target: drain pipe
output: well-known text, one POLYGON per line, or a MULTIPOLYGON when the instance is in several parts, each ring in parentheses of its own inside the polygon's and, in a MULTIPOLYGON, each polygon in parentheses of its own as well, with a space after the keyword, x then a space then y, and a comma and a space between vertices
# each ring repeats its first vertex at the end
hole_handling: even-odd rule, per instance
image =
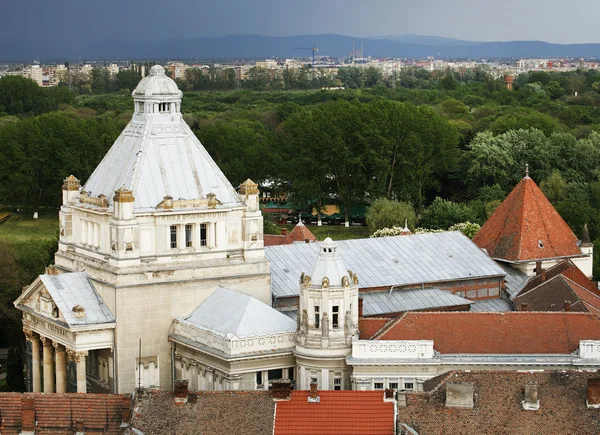
POLYGON ((175 342, 171 342, 171 361, 172 381, 172 390, 174 390, 175 374, 175 356, 176 344, 175 342))

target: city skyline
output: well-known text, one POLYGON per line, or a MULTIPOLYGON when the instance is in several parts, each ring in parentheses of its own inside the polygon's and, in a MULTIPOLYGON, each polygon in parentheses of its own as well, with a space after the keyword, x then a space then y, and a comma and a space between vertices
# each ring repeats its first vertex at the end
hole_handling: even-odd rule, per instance
POLYGON ((34 40, 57 41, 78 40, 83 41, 122 40, 141 41, 206 37, 217 37, 234 34, 251 34, 269 36, 282 36, 332 33, 357 37, 376 37, 386 35, 418 34, 473 41, 539 40, 563 44, 600 42, 600 33, 593 19, 600 11, 600 4, 587 0, 574 0, 568 9, 555 7, 550 8, 540 0, 507 0, 499 4, 483 4, 474 0, 451 1, 427 0, 417 3, 389 0, 377 0, 368 4, 357 0, 308 0, 302 4, 286 0, 275 2, 259 0, 250 3, 239 0, 224 0, 217 3, 180 0, 170 2, 168 7, 157 0, 119 2, 109 0, 99 3, 82 3, 71 0, 56 0, 52 7, 38 13, 31 5, 14 0, 5 0, 0 7, 0 38, 23 38, 23 29, 27 29, 26 38, 34 40), (577 15, 569 11, 586 11, 577 15))

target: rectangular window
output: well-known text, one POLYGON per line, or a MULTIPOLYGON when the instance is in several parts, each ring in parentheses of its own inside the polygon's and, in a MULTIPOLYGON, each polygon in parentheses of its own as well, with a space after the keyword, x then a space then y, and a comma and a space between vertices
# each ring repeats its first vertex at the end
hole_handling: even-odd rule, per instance
POLYGON ((185 227, 185 239, 186 247, 192 247, 192 225, 190 224, 186 224, 185 227))
POLYGON ((311 377, 310 379, 310 383, 316 383, 314 384, 318 383, 318 381, 317 377, 311 377))
POLYGON ((404 380, 404 384, 403 389, 406 390, 413 391, 414 389, 415 382, 414 378, 405 378, 404 380))
POLYGON ((283 369, 274 369, 268 371, 268 377, 269 381, 273 380, 282 379, 283 377, 283 369))
POLYGON ((333 306, 332 309, 332 325, 333 329, 337 329, 339 326, 339 306, 333 306))
POLYGON ((398 382, 389 382, 389 384, 388 384, 390 389, 392 389, 397 390, 398 388, 398 382))
POLYGON ((263 384, 262 377, 262 373, 263 372, 260 371, 256 372, 256 382, 259 386, 263 384))
POLYGON ((176 249, 177 247, 177 226, 175 225, 171 225, 170 228, 170 245, 171 249, 176 249))
POLYGON ((341 390, 342 384, 342 379, 340 378, 334 378, 334 390, 341 390))
POLYGON ((207 244, 207 224, 200 224, 200 246, 206 246, 207 244))
POLYGON ((374 389, 377 390, 383 390, 384 386, 384 383, 382 382, 374 382, 374 389))
POLYGON ((318 306, 314 306, 314 322, 315 328, 319 328, 320 326, 320 311, 319 313, 320 307, 318 306))
POLYGON ((295 369, 294 367, 290 367, 288 370, 288 378, 290 381, 294 381, 294 373, 295 369))

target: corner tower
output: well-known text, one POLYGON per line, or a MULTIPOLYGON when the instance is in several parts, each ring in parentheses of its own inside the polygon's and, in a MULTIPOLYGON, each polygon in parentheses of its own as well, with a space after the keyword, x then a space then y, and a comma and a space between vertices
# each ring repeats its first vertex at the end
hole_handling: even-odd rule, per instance
POLYGON ((184 121, 181 112, 182 94, 173 80, 166 76, 163 66, 155 65, 133 92, 134 112, 131 120, 84 185, 72 176, 65 180, 60 215, 61 235, 55 261, 60 273, 86 272, 93 286, 116 319, 114 344, 116 388, 114 392, 131 392, 141 378, 143 386, 165 389, 172 389, 171 348, 166 336, 173 319, 186 316, 217 288, 223 286, 248 294, 271 305, 269 266, 264 254, 262 216, 258 206, 258 187, 248 179, 237 192, 184 121), (142 342, 142 359, 137 359, 140 338, 142 342))
POLYGON ((322 390, 351 389, 350 380, 346 358, 351 352, 352 340, 358 330, 358 279, 355 273, 346 269, 337 246, 330 237, 320 244, 317 262, 311 275, 302 274, 300 278, 300 291, 297 336, 295 353, 297 360, 299 389, 309 389, 310 384, 316 382, 322 390))

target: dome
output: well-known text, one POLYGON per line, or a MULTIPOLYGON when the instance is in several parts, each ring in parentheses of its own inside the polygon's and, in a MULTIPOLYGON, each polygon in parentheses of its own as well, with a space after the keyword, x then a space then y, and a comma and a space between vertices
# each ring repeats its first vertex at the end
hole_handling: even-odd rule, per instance
POLYGON ((343 287, 343 278, 346 276, 351 284, 352 278, 349 274, 346 268, 339 252, 336 244, 331 238, 327 237, 319 246, 319 256, 311 277, 311 286, 322 287, 324 278, 328 278, 328 287, 343 287))
POLYGON ((168 97, 180 99, 182 94, 174 80, 168 77, 165 73, 165 69, 159 65, 154 65, 150 70, 150 74, 141 80, 132 94, 135 97, 168 97))

